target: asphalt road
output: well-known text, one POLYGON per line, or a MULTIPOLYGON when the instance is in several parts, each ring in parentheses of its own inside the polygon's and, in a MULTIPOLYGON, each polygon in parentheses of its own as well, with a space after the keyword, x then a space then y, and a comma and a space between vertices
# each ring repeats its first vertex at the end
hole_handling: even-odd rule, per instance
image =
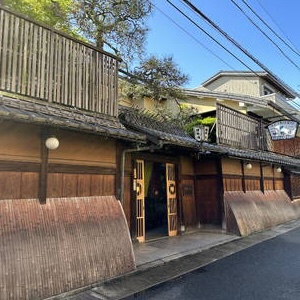
POLYGON ((170 299, 174 300, 178 299, 183 300, 195 299, 199 300, 203 299, 208 300, 232 300, 236 299, 241 300, 264 300, 287 299, 300 300, 300 228, 297 228, 273 239, 260 243, 203 267, 193 272, 138 294, 133 297, 125 298, 128 300, 133 299, 137 300, 140 299, 147 300, 157 299, 166 300, 170 299))

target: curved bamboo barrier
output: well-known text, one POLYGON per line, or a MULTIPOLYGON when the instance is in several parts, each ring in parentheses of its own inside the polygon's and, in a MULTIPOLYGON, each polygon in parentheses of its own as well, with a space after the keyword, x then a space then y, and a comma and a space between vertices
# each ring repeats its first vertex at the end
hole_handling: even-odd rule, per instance
POLYGON ((229 191, 224 193, 225 213, 227 231, 243 236, 256 232, 264 230, 300 217, 300 202, 292 202, 287 194, 283 190, 271 191, 272 190, 263 192, 259 191, 248 191, 245 193, 241 191, 229 191))
POLYGON ((135 269, 135 264, 132 244, 124 213, 119 201, 113 196, 100 196, 98 197, 66 198, 57 198, 47 199, 46 205, 40 205, 38 200, 32 199, 4 200, 0 201, 0 252, 1 256, 0 277, 0 294, 2 300, 11 299, 41 299, 81 287, 88 286, 96 282, 117 276, 135 269))

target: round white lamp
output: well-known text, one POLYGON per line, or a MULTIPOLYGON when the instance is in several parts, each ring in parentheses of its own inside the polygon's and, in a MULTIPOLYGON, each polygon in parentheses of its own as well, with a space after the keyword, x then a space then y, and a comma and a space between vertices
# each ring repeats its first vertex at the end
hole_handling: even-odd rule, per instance
POLYGON ((59 141, 56 137, 52 136, 52 137, 47 138, 45 142, 45 146, 50 150, 54 150, 58 148, 59 146, 59 141))
POLYGON ((250 162, 246 164, 246 168, 250 170, 251 168, 252 170, 252 164, 250 162))
POLYGON ((281 173, 282 171, 281 167, 277 167, 276 170, 278 173, 281 173))

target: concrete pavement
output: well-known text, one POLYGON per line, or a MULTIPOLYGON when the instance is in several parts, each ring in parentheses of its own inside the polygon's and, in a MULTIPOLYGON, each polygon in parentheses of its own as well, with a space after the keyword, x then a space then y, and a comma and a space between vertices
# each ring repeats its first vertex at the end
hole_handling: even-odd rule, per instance
POLYGON ((86 300, 94 300, 98 299, 107 300, 114 300, 123 299, 141 292, 144 290, 173 279, 222 258, 284 233, 295 228, 300 227, 300 220, 296 220, 278 226, 268 230, 244 237, 227 234, 221 230, 201 229, 175 237, 168 237, 140 244, 134 244, 134 250, 136 261, 137 269, 123 276, 103 282, 97 283, 89 287, 54 297, 49 299, 86 300))

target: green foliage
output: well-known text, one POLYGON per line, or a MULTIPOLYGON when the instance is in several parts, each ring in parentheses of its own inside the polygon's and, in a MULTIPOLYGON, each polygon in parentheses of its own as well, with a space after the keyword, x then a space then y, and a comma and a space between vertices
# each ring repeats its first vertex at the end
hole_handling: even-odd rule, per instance
POLYGON ((188 133, 192 135, 193 133, 193 128, 198 125, 210 126, 209 127, 211 128, 214 124, 216 120, 216 118, 214 117, 208 117, 201 119, 203 118, 196 117, 198 118, 195 118, 186 125, 185 128, 188 133))
POLYGON ((4 6, 16 12, 23 14, 31 19, 36 21, 41 22, 58 30, 68 33, 73 33, 69 22, 69 18, 71 11, 73 0, 16 0, 2 0, 4 6))
POLYGON ((142 57, 146 35, 148 30, 145 21, 152 11, 151 0, 73 0, 74 4, 72 8, 72 14, 75 27, 80 28, 82 35, 90 41, 95 43, 97 47, 102 49, 107 48, 113 50, 115 54, 120 56, 126 66, 136 57, 142 57))
POLYGON ((174 125, 185 130, 185 128, 186 124, 190 121, 190 117, 194 112, 194 108, 190 107, 186 109, 182 109, 177 113, 173 113, 175 112, 171 110, 161 106, 157 106, 156 110, 156 114, 160 116, 160 119, 165 120, 172 123, 174 125))
POLYGON ((145 21, 152 11, 151 0, 51 0, 1 0, 4 5, 13 11, 23 14, 31 19, 45 24, 56 29, 72 35, 80 39, 91 42, 101 49, 111 51, 120 56, 126 65, 134 59, 141 58, 144 52, 144 46, 146 35, 148 30, 145 21))
POLYGON ((161 120, 165 120, 172 123, 174 125, 181 128, 186 131, 189 135, 194 136, 193 128, 198 125, 209 126, 210 133, 209 136, 209 142, 216 143, 216 131, 215 127, 216 117, 206 117, 204 118, 197 116, 198 112, 195 107, 184 104, 179 104, 180 110, 177 114, 173 112, 164 108, 160 107, 157 108, 156 113, 160 118, 161 120))
POLYGON ((142 61, 140 65, 132 72, 133 76, 128 79, 123 90, 126 96, 138 99, 139 98, 148 97, 158 101, 165 99, 180 99, 184 98, 184 95, 179 87, 188 81, 188 76, 181 72, 171 56, 168 56, 161 59, 151 55, 149 58, 142 61))
POLYGON ((210 142, 215 142, 216 140, 216 132, 215 127, 216 117, 206 117, 204 118, 199 117, 193 118, 190 122, 186 124, 185 129, 192 137, 194 135, 193 130, 194 127, 198 125, 209 126, 210 130, 210 134, 209 139, 210 142))

